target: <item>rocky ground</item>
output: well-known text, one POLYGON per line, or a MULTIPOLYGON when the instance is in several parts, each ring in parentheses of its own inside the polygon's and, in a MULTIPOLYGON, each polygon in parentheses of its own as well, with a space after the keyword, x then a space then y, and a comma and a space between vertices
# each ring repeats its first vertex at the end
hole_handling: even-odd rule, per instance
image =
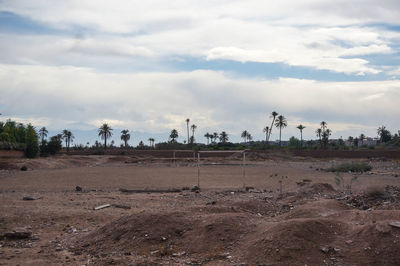
POLYGON ((400 231, 400 162, 388 160, 368 160, 373 167, 370 173, 349 173, 341 174, 346 185, 335 183, 335 174, 322 171, 344 160, 319 160, 300 158, 266 158, 254 155, 247 164, 244 178, 240 158, 210 159, 200 167, 200 191, 190 190, 197 182, 197 168, 195 162, 186 159, 173 164, 153 158, 135 158, 127 156, 62 156, 32 160, 20 159, 0 159, 0 172, 0 265, 110 265, 156 265, 160 264, 201 265, 399 265, 400 231), (350 183, 353 176, 358 175, 357 182, 350 183), (20 170, 25 164, 27 171, 20 170))

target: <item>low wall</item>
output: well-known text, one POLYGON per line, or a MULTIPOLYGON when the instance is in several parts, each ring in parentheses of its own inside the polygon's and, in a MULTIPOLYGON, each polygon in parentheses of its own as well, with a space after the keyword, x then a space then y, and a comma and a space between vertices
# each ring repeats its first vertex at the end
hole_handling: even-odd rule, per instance
POLYGON ((0 158, 17 158, 24 157, 24 153, 22 151, 10 150, 0 150, 0 158))

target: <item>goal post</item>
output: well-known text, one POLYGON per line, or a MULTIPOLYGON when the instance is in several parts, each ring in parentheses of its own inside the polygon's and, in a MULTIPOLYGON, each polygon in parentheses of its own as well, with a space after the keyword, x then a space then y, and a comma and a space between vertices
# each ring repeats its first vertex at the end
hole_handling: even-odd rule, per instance
POLYGON ((242 154, 242 165, 241 163, 242 171, 242 176, 243 188, 245 188, 246 170, 246 150, 231 150, 227 151, 199 151, 197 152, 198 156, 197 161, 197 177, 198 181, 197 184, 200 189, 200 176, 201 158, 201 154, 209 154, 216 153, 214 154, 223 153, 229 153, 233 155, 237 153, 242 154))

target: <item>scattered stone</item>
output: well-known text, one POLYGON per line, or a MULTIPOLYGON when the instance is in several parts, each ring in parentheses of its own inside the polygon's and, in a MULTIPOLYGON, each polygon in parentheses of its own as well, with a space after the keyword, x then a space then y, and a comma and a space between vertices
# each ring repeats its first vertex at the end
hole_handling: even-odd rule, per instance
POLYGON ((206 205, 215 205, 216 203, 216 201, 210 201, 212 202, 207 202, 206 205))
POLYGON ((83 190, 82 187, 78 186, 77 185, 75 189, 77 190, 75 191, 81 192, 83 190))
POLYGON ((25 165, 21 167, 20 170, 23 171, 27 171, 28 170, 27 165, 26 167, 25 165))
POLYGON ((353 241, 352 240, 348 240, 344 242, 349 245, 353 243, 353 241))
POLYGON ((192 192, 196 192, 200 190, 200 187, 198 185, 194 185, 191 190, 192 192))
POLYGON ((36 200, 34 197, 30 196, 25 196, 24 195, 23 200, 28 201, 32 200, 36 200))
POLYGON ((174 253, 171 255, 174 257, 180 257, 186 254, 186 252, 184 251, 180 252, 174 253))
POLYGON ((330 254, 334 254, 340 251, 340 249, 339 248, 327 247, 321 247, 320 249, 323 253, 330 254))

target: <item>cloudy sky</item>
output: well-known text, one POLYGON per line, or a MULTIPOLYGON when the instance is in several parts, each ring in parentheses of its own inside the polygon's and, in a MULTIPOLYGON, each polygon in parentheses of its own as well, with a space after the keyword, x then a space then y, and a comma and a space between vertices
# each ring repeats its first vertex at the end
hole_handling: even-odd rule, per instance
MULTIPOLYGON (((204 133, 226 131, 234 141, 239 140, 240 132, 246 129, 257 139, 263 139, 262 127, 270 124, 269 114, 274 110, 285 116, 289 125, 283 132, 283 139, 299 135, 296 125, 305 124, 304 135, 306 139, 315 138, 315 131, 321 121, 326 121, 333 132, 333 137, 366 135, 375 137, 377 127, 384 124, 393 133, 400 129, 400 1, 394 0, 326 0, 271 1, 207 0, 203 1, 61 0, 0 0, 0 120, 10 118, 25 122, 32 122, 36 127, 45 126, 53 133, 67 128, 74 133, 78 142, 93 141, 96 137, 96 129, 105 121, 115 128, 117 144, 119 130, 126 128, 133 132, 133 143, 155 136, 156 142, 167 139, 169 130, 176 128, 185 139, 185 119, 189 118, 198 127, 197 140, 205 142, 204 133)), ((277 129, 271 138, 279 138, 277 129)))

